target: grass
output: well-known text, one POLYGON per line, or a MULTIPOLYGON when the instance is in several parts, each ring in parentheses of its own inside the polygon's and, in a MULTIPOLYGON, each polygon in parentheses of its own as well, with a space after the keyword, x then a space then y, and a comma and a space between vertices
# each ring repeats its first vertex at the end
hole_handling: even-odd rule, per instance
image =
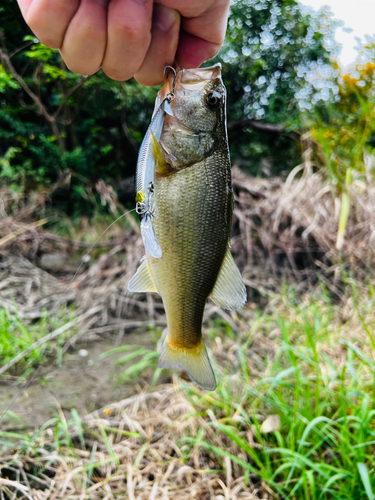
MULTIPOLYGON (((156 498, 184 499, 189 498, 271 498, 305 500, 353 499, 373 500, 375 493, 375 358, 372 346, 374 290, 371 286, 357 290, 348 283, 348 299, 338 305, 333 304, 323 290, 318 298, 304 297, 299 301, 289 289, 271 301, 265 311, 246 311, 243 318, 236 317, 241 332, 235 335, 228 325, 215 326, 208 331, 209 341, 213 351, 219 383, 216 391, 207 393, 176 377, 174 385, 162 386, 106 408, 97 414, 82 418, 73 409, 71 418, 66 420, 62 411, 34 435, 0 432, 0 474, 17 482, 12 469, 22 468, 34 478, 31 489, 40 490, 38 479, 57 491, 65 484, 67 498, 156 498)), ((152 367, 155 357, 141 347, 125 352, 125 359, 133 352, 137 374, 152 367)), ((19 475, 19 485, 26 486, 19 475)))
POLYGON ((126 354, 114 362, 114 366, 126 364, 132 361, 132 364, 117 378, 116 383, 117 386, 138 378, 141 376, 146 374, 146 371, 154 371, 150 385, 151 389, 155 386, 159 379, 162 372, 157 366, 159 355, 157 348, 158 341, 161 337, 161 331, 151 326, 148 328, 154 342, 155 348, 154 350, 147 349, 143 346, 139 345, 124 345, 108 350, 101 355, 101 359, 119 353, 126 353, 126 354))
MULTIPOLYGON (((72 319, 72 314, 70 310, 64 310, 58 319, 50 317, 47 311, 42 312, 42 317, 33 323, 28 320, 24 322, 17 312, 11 313, 6 307, 0 310, 0 367, 4 366, 17 356, 26 351, 35 343, 40 340, 54 330, 58 328, 72 319)), ((8 373, 15 374, 20 377, 20 381, 29 376, 50 351, 52 346, 47 342, 25 355, 16 365, 12 367, 8 373)), ((63 333, 53 345, 55 350, 58 362, 61 362, 62 350, 66 336, 63 333)))
MULTIPOLYGON (((373 498, 375 488, 375 460, 374 456, 375 434, 375 410, 373 406, 374 372, 373 352, 369 353, 369 340, 360 327, 353 328, 353 320, 347 324, 338 322, 339 308, 335 309, 326 299, 289 308, 285 303, 276 314, 260 316, 256 329, 266 332, 278 331, 277 346, 272 360, 265 358, 263 364, 265 376, 259 378, 251 372, 251 361, 247 356, 246 346, 237 346, 242 373, 233 377, 232 383, 225 376, 216 394, 202 400, 190 392, 192 401, 199 405, 209 403, 217 421, 210 424, 218 433, 227 437, 246 453, 247 459, 240 462, 245 474, 258 476, 283 498, 329 499, 373 498), (261 433, 261 419, 266 413, 280 416, 280 427, 268 436, 261 433), (255 451, 246 438, 246 430, 252 433, 257 446, 255 451), (234 399, 233 389, 237 384, 242 388, 234 399)), ((220 457, 228 457, 235 462, 239 457, 224 451, 226 447, 214 446, 200 435, 199 440, 187 437, 187 442, 198 443, 220 457)))

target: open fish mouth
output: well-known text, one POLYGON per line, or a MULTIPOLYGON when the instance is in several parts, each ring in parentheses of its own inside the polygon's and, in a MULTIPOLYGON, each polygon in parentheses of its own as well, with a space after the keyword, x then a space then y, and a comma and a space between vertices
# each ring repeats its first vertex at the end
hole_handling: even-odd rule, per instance
POLYGON ((220 63, 206 68, 190 69, 182 69, 178 68, 174 71, 169 67, 166 68, 167 76, 165 83, 159 92, 155 104, 155 111, 159 107, 162 102, 171 91, 181 88, 185 88, 190 90, 199 91, 210 81, 216 77, 220 76, 222 67, 220 63))

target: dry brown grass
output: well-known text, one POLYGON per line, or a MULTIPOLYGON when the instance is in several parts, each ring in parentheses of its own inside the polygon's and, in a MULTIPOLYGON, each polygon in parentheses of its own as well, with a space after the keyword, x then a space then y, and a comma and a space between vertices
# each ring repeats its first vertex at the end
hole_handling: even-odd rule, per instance
MULTIPOLYGON (((82 424, 85 431, 85 449, 80 445, 78 433, 72 432, 71 437, 75 447, 56 448, 52 429, 47 430, 35 444, 39 455, 37 459, 33 451, 17 460, 17 451, 12 457, 13 469, 18 471, 20 480, 14 479, 8 485, 8 492, 27 489, 27 493, 16 498, 30 498, 34 500, 61 499, 86 499, 91 500, 125 498, 130 500, 167 499, 185 500, 190 499, 237 499, 274 498, 269 489, 255 478, 245 487, 241 466, 224 459, 225 471, 221 460, 216 459, 202 447, 194 446, 188 453, 179 440, 186 435, 196 435, 201 429, 213 445, 233 453, 246 461, 246 454, 222 435, 216 435, 214 428, 208 425, 207 420, 196 415, 194 409, 177 385, 160 388, 151 394, 143 393, 105 408, 98 412, 83 419, 82 424), (44 469, 36 480, 29 472, 44 469), (106 433, 106 441, 100 436, 106 433)), ((4 465, 0 469, 4 477, 14 476, 8 466, 4 465)), ((0 457, 3 464, 9 457, 0 457)))
MULTIPOLYGON (((348 263, 354 275, 361 278, 372 270, 375 257, 375 182, 355 180, 350 187, 351 206, 345 241, 341 254, 336 247, 340 201, 334 188, 321 171, 314 172, 311 162, 307 161, 290 173, 287 180, 251 178, 234 166, 233 183, 235 195, 234 225, 232 240, 232 250, 251 292, 269 296, 280 289, 282 283, 291 279, 303 290, 316 284, 317 270, 335 293, 337 266, 342 262, 348 263)), ((135 271, 144 252, 138 228, 132 217, 128 216, 131 229, 124 235, 114 227, 109 248, 96 262, 84 264, 71 287, 67 290, 76 265, 63 263, 58 271, 44 271, 37 265, 42 254, 55 254, 62 250, 71 251, 79 246, 88 247, 88 243, 57 237, 35 224, 35 210, 41 208, 45 199, 42 194, 27 203, 16 198, 14 194, 3 189, 1 193, 0 220, 1 287, 0 292, 0 304, 12 308, 11 302, 14 298, 22 317, 36 317, 44 308, 54 314, 61 304, 74 301, 78 314, 96 306, 102 307, 102 318, 96 322, 102 326, 128 318, 147 319, 151 311, 155 320, 162 318, 160 302, 147 303, 126 292, 127 283, 135 271)))
MULTIPOLYGON (((365 184, 356 178, 350 187, 351 210, 341 254, 336 247, 340 201, 334 188, 321 171, 314 172, 311 162, 306 161, 290 173, 287 180, 250 178, 234 166, 233 173, 235 204, 232 242, 232 251, 244 277, 249 293, 249 301, 259 301, 260 297, 265 297, 264 303, 282 288, 283 282, 293 283, 300 294, 323 283, 337 299, 343 295, 342 268, 350 268, 351 273, 362 281, 372 275, 375 255, 375 183, 369 178, 365 184)), ((34 195, 34 199, 22 200, 4 188, 1 193, 0 220, 0 305, 7 308, 25 321, 33 321, 41 317, 45 310, 52 317, 58 317, 68 303, 74 303, 77 320, 72 326, 79 324, 80 330, 70 342, 93 340, 118 332, 121 337, 127 330, 151 323, 163 327, 166 322, 161 300, 153 295, 141 296, 128 293, 127 284, 134 273, 144 252, 138 227, 131 216, 127 216, 129 230, 123 235, 120 228, 115 225, 104 243, 110 247, 94 263, 84 263, 73 283, 69 284, 77 267, 72 261, 63 263, 57 270, 42 270, 39 265, 42 255, 57 255, 62 251, 74 257, 74 250, 81 245, 86 253, 90 244, 57 236, 43 230, 43 226, 35 224, 35 213, 42 210, 47 194, 34 195)), ((211 305, 206 310, 206 318, 221 314, 232 325, 230 315, 211 305)), ((101 185, 101 190, 111 202, 111 210, 115 213, 116 207, 109 191, 101 185)), ((91 237, 96 240, 97 234, 94 230, 91 237)))
MULTIPOLYGON (((225 417, 205 409, 200 415, 199 390, 195 390, 194 405, 188 391, 182 389, 176 382, 150 393, 140 390, 139 395, 109 406, 82 419, 83 434, 70 427, 64 444, 58 442, 52 429, 47 429, 32 442, 20 442, 0 459, 0 499, 29 498, 34 500, 77 499, 191 499, 208 500, 274 498, 272 491, 255 475, 243 480, 244 471, 240 465, 226 458, 221 459, 196 444, 190 446, 183 437, 202 434, 209 443, 243 460, 249 460, 244 451, 225 435, 216 431, 215 423, 225 417)), ((232 250, 250 289, 270 299, 268 308, 289 314, 289 304, 274 303, 283 281, 293 279, 300 294, 317 284, 316 270, 321 269, 321 278, 337 297, 341 292, 341 262, 346 262, 355 276, 361 278, 370 273, 374 262, 375 184, 355 181, 350 188, 351 210, 342 255, 337 251, 338 203, 336 193, 320 172, 316 172, 308 163, 291 173, 287 181, 253 179, 234 168, 233 175, 235 205, 232 250)), ((70 289, 65 291, 73 272, 55 274, 42 270, 28 259, 32 240, 44 241, 42 228, 32 227, 33 240, 15 236, 2 246, 0 304, 11 308, 15 302, 23 318, 32 320, 44 308, 56 315, 60 306, 70 301, 75 303, 77 317, 93 311, 75 340, 84 334, 95 336, 134 326, 134 322, 146 322, 150 316, 157 325, 166 322, 158 299, 130 296, 126 290, 127 282, 134 272, 143 253, 138 230, 135 226, 121 243, 117 242, 94 263, 83 269, 70 289), (17 257, 12 256, 11 246, 18 244, 17 257)), ((330 332, 329 341, 318 341, 317 350, 327 354, 338 370, 342 368, 347 350, 339 341, 343 334, 353 339, 373 359, 372 349, 352 301, 344 299, 342 311, 327 328, 330 332), (340 334, 336 333, 347 320, 340 334)), ((249 356, 254 384, 268 373, 278 347, 279 329, 275 327, 270 331, 260 329, 254 332, 249 356)), ((239 367, 237 340, 223 342, 217 337, 214 352, 220 366, 239 367)), ((238 331, 244 331, 244 324, 258 325, 249 305, 243 320, 219 310, 212 305, 206 309, 209 316, 221 315, 238 331)), ((230 418, 243 426, 242 434, 256 450, 252 429, 236 410, 230 418)), ((15 219, 0 226, 0 238, 11 232, 17 235, 23 223, 15 219)), ((332 368, 323 363, 322 373, 332 368)), ((232 376, 233 387, 236 391, 236 376, 232 376)), ((60 426, 66 421, 61 412, 60 426)), ((57 245, 73 244, 59 240, 57 245)), ((298 318, 289 318, 294 325, 298 318)), ((364 320, 372 323, 371 315, 364 320)))
POLYGON ((309 162, 305 162, 291 172, 284 183, 279 179, 251 179, 236 168, 233 173, 233 180, 236 196, 235 214, 240 228, 240 243, 237 247, 233 245, 235 252, 241 253, 244 265, 251 266, 262 264, 266 258, 270 267, 268 271, 279 273, 286 269, 291 270, 297 278, 303 278, 303 271, 313 268, 320 268, 330 273, 328 268, 342 262, 349 263, 352 272, 362 278, 371 268, 375 258, 375 182, 369 179, 365 182, 356 178, 349 188, 350 204, 350 214, 344 243, 341 254, 336 245, 340 210, 340 198, 335 188, 325 177, 323 172, 319 170, 314 172, 313 167, 309 162))
MULTIPOLYGON (((254 464, 253 460, 240 445, 219 427, 223 424, 229 426, 256 452, 275 446, 274 441, 267 434, 261 442, 254 422, 262 422, 273 409, 269 407, 271 400, 266 401, 269 384, 262 382, 275 376, 274 366, 279 355, 283 335, 277 317, 289 324, 296 355, 306 341, 303 330, 306 319, 314 326, 317 310, 323 321, 320 331, 316 332, 316 346, 323 392, 325 386, 328 398, 343 385, 340 377, 332 377, 333 372, 342 373, 348 361, 348 350, 341 340, 348 339, 369 359, 374 360, 374 352, 352 299, 348 300, 344 309, 338 308, 334 310, 324 301, 314 301, 306 295, 298 307, 291 307, 286 296, 276 297, 270 302, 261 320, 253 311, 247 310, 244 318, 236 318, 240 333, 232 339, 218 336, 214 339, 213 353, 221 372, 226 372, 224 385, 215 393, 205 393, 191 385, 185 385, 175 375, 172 384, 160 386, 150 392, 148 388, 140 389, 137 395, 109 405, 83 418, 79 425, 65 422, 67 417, 60 408, 57 424, 19 441, 0 456, 0 498, 6 500, 13 498, 39 500, 106 500, 118 498, 133 500, 249 500, 282 498, 255 474, 245 475, 243 464, 254 464), (239 346, 247 346, 245 354, 250 375, 245 385, 240 365, 239 346), (207 444, 223 451, 222 456, 208 448, 207 444), (258 394, 259 401, 253 405, 254 394, 258 394)), ((350 363, 366 386, 373 383, 372 367, 364 363, 360 366, 350 357, 350 363)), ((364 315, 363 319, 372 330, 375 324, 365 296, 360 308, 364 315)), ((313 382, 307 359, 311 353, 307 347, 301 360, 301 370, 313 382)), ((348 371, 345 376, 349 385, 351 377, 348 371)), ((284 427, 287 422, 280 411, 284 427)))

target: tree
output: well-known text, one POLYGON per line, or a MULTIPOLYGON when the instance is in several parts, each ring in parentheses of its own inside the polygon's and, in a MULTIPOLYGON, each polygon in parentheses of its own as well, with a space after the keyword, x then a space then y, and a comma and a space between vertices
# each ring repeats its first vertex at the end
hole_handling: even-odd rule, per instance
POLYGON ((292 131, 300 131, 308 122, 308 116, 315 108, 334 100, 338 90, 335 80, 337 71, 333 64, 339 48, 334 37, 338 22, 333 20, 328 8, 316 12, 299 4, 296 0, 235 0, 231 6, 226 42, 217 58, 222 62, 224 77, 228 90, 228 115, 229 131, 236 131, 231 137, 231 147, 234 157, 245 160, 254 174, 259 170, 261 161, 268 157, 273 164, 272 172, 279 172, 287 167, 291 168, 299 161, 300 151, 297 137, 292 131))
POLYGON ((139 144, 146 129, 152 112, 156 90, 140 86, 134 81, 123 83, 111 81, 101 72, 88 78, 72 73, 67 69, 58 52, 42 45, 32 35, 25 24, 15 2, 6 0, 1 9, 4 30, 1 35, 0 46, 0 155, 1 177, 8 182, 13 182, 15 187, 22 185, 22 189, 33 189, 40 185, 52 185, 70 179, 69 186, 65 185, 63 196, 55 191, 55 199, 69 201, 66 210, 77 204, 86 211, 90 209, 90 203, 86 203, 88 190, 101 178, 115 183, 134 173, 139 144), (67 197, 66 188, 71 192, 67 197))
POLYGON ((375 164, 375 37, 367 36, 364 42, 359 44, 357 48, 358 52, 357 62, 353 66, 351 72, 346 74, 339 73, 337 80, 337 100, 325 108, 320 110, 319 118, 312 128, 313 137, 321 144, 325 154, 327 166, 332 179, 341 191, 347 180, 347 173, 349 169, 363 175, 369 175, 375 164))

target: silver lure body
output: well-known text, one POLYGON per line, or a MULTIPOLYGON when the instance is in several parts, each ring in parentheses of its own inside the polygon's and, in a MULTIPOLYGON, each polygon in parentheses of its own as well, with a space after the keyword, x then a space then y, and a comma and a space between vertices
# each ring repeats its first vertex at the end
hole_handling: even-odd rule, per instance
POLYGON ((155 112, 141 145, 138 157, 136 171, 136 210, 141 219, 141 234, 146 251, 153 257, 158 258, 162 258, 162 250, 155 234, 152 223, 154 182, 155 172, 155 161, 152 144, 152 133, 158 143, 160 140, 166 115, 174 116, 171 105, 172 98, 166 97, 155 112))

